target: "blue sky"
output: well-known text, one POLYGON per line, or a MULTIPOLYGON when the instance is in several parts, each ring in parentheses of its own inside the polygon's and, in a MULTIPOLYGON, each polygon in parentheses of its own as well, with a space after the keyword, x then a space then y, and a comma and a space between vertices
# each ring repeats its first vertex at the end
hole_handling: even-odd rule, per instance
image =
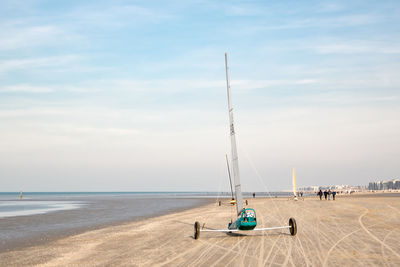
POLYGON ((229 190, 223 155, 230 152, 224 66, 224 51, 229 53, 233 100, 239 151, 239 159, 244 191, 289 189, 291 182, 291 168, 296 167, 297 185, 366 184, 372 180, 399 177, 400 139, 400 74, 400 3, 396 1, 11 1, 3 0, 0 4, 0 161, 0 191, 72 191, 123 190, 127 191, 156 190, 229 190))

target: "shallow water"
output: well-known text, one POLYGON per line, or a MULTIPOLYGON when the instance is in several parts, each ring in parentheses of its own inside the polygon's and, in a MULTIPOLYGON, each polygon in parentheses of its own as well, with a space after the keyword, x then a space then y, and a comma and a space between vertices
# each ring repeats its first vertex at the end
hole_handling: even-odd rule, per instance
POLYGON ((10 217, 25 216, 38 214, 42 214, 50 212, 66 210, 77 209, 83 206, 84 204, 76 201, 72 202, 64 201, 2 201, 0 204, 0 218, 10 217))
POLYGON ((189 194, 165 193, 52 193, 25 193, 23 199, 19 200, 19 193, 9 194, 1 193, 0 198, 0 252, 34 245, 61 237, 82 232, 88 230, 139 219, 156 216, 179 210, 196 206, 212 201, 211 198, 189 194))

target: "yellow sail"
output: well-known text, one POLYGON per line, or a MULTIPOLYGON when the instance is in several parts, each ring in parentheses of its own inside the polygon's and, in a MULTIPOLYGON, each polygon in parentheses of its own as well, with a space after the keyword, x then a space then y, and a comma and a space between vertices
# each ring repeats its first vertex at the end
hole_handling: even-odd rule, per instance
POLYGON ((293 176, 292 174, 293 180, 293 191, 294 197, 297 197, 296 186, 296 181, 295 172, 295 168, 293 168, 293 176))

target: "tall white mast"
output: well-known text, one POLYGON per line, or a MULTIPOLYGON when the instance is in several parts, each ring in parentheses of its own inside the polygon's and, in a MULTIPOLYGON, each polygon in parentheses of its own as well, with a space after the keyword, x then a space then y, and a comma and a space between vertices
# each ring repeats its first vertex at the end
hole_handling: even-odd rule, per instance
POLYGON ((229 113, 230 127, 231 144, 232 160, 233 172, 235 188, 236 203, 237 211, 237 215, 240 215, 243 209, 243 204, 241 188, 240 179, 237 150, 236 143, 235 132, 234 128, 233 111, 231 98, 230 87, 230 83, 228 65, 228 60, 227 53, 225 53, 226 76, 227 88, 229 113))

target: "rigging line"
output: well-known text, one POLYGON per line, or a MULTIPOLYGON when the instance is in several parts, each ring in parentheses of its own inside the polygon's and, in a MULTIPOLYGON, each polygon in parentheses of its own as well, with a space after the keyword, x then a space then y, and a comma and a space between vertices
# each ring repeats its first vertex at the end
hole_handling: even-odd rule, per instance
MULTIPOLYGON (((223 163, 222 165, 222 161, 220 161, 219 168, 219 174, 217 175, 219 178, 219 184, 218 188, 217 193, 216 203, 218 203, 220 199, 222 199, 222 194, 223 181, 222 177, 225 176, 224 172, 225 167, 223 163)), ((211 215, 210 213, 205 213, 209 215, 206 215, 204 220, 204 224, 207 224, 211 215)))
POLYGON ((274 199, 270 193, 268 189, 268 188, 263 181, 261 176, 252 160, 250 158, 246 150, 241 147, 240 146, 240 150, 245 153, 244 154, 247 160, 248 161, 255 172, 257 177, 259 181, 263 186, 266 191, 267 194, 271 200, 275 209, 276 209, 278 215, 283 222, 284 219, 280 212, 274 199))
MULTIPOLYGON (((227 167, 229 178, 231 193, 231 199, 233 200, 235 199, 233 194, 233 190, 231 176, 230 168, 227 154, 225 155, 227 167)), ((230 205, 231 207, 230 206, 231 216, 230 214, 231 220, 231 224, 233 221, 233 217, 234 207, 236 204, 235 202, 235 205, 230 205)))
POLYGON ((225 179, 224 178, 225 174, 223 168, 224 170, 224 167, 222 163, 223 162, 220 162, 219 171, 219 185, 217 193, 218 199, 217 197, 217 202, 221 199, 223 198, 222 190, 223 186, 223 183, 225 179))
POLYGON ((228 172, 230 185, 231 191, 232 200, 234 199, 233 192, 231 177, 230 169, 227 155, 226 153, 226 160, 228 172))

